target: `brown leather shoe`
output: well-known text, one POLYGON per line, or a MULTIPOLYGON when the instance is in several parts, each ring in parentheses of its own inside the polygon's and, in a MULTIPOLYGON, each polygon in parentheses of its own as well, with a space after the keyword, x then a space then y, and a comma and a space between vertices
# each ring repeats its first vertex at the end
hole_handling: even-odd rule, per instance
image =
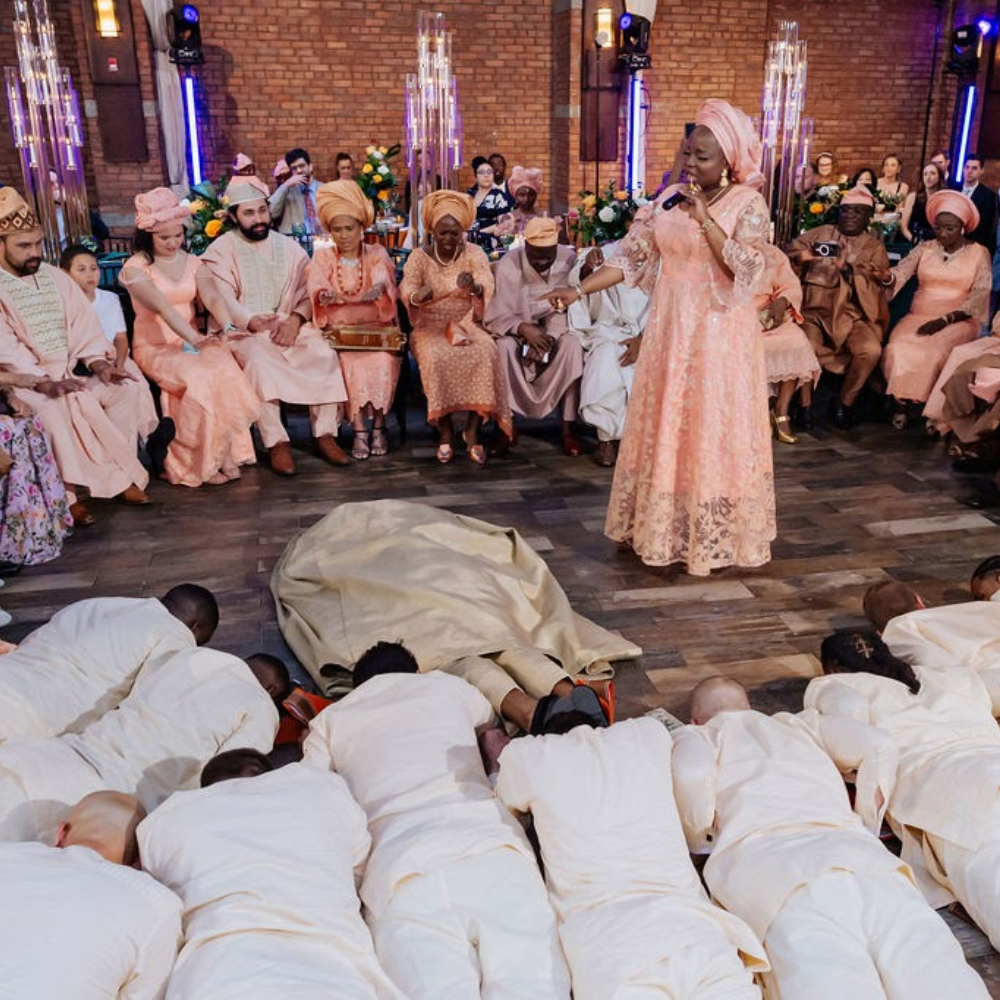
POLYGON ((81 502, 77 501, 70 506, 70 511, 75 527, 87 527, 91 526, 96 522, 95 518, 85 506, 81 502))
POLYGON ((616 462, 617 454, 616 442, 611 440, 599 442, 595 456, 595 461, 598 466, 609 468, 614 467, 616 462))
POLYGON ((146 505, 151 503, 151 499, 147 493, 135 484, 131 484, 119 497, 125 503, 131 505, 146 505))
POLYGON ((273 446, 268 450, 271 468, 277 475, 289 477, 295 475, 297 471, 296 465, 288 442, 284 441, 273 446))
POLYGON ((352 464, 352 459, 338 444, 333 435, 327 434, 316 438, 316 445, 319 455, 330 464, 337 466, 346 466, 352 464))

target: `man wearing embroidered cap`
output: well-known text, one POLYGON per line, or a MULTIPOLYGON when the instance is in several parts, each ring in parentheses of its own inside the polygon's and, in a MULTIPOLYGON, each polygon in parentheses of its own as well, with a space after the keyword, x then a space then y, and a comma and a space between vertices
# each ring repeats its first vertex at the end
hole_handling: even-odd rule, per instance
POLYGON ((790 259, 803 284, 803 329, 811 343, 823 368, 845 376, 833 416, 835 425, 846 430, 854 426, 856 399, 879 362, 888 320, 886 286, 890 280, 888 256, 882 242, 867 232, 875 207, 874 196, 860 184, 845 195, 841 202, 837 224, 819 226, 798 237, 789 248, 790 259))
POLYGON ((256 423, 273 468, 278 475, 294 475, 296 468, 280 413, 280 402, 309 405, 312 431, 319 454, 332 465, 347 465, 351 460, 336 442, 341 404, 348 398, 336 351, 331 350, 318 330, 311 325, 312 311, 307 284, 308 256, 295 240, 271 231, 265 185, 256 178, 237 178, 227 187, 228 209, 236 228, 216 239, 201 259, 220 286, 237 331, 227 341, 252 385, 264 402, 256 423))
POLYGON ((543 419, 558 405, 562 422, 562 443, 565 454, 576 456, 583 450, 573 431, 573 422, 578 414, 580 383, 583 372, 583 348, 578 338, 568 328, 565 306, 554 305, 541 296, 567 284, 577 256, 572 248, 558 245, 558 225, 552 218, 534 217, 524 226, 525 245, 509 252, 497 267, 495 293, 485 313, 484 324, 494 337, 506 372, 512 412, 534 419, 543 419))
MULTIPOLYGON (((127 503, 146 504, 148 475, 136 456, 138 438, 146 438, 157 426, 147 384, 116 368, 107 358, 107 345, 98 316, 78 286, 65 273, 41 260, 42 228, 28 205, 12 187, 0 188, 0 367, 37 379, 32 389, 16 388, 11 391, 19 404, 37 413, 50 437, 59 471, 69 490, 75 493, 82 487, 98 498, 121 496, 127 503), (73 373, 85 369, 84 377, 73 373)), ((71 509, 77 524, 93 524, 93 517, 76 496, 71 509)))

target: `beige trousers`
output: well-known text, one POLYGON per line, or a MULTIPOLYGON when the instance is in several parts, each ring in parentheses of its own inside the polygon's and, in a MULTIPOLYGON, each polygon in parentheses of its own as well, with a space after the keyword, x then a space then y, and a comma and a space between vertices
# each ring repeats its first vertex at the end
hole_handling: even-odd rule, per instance
POLYGON ((512 691, 520 689, 532 697, 540 698, 551 693, 556 684, 563 680, 571 679, 559 664, 538 650, 523 648, 501 652, 490 658, 483 656, 466 656, 440 669, 446 672, 462 678, 479 690, 490 703, 499 717, 501 703, 512 691))
MULTIPOLYGON (((268 449, 278 444, 289 440, 288 434, 281 420, 280 411, 280 401, 272 400, 262 403, 257 420, 257 426, 264 447, 268 449)), ((328 434, 336 437, 339 429, 339 418, 342 404, 337 403, 316 404, 309 407, 312 436, 317 438, 328 434)))

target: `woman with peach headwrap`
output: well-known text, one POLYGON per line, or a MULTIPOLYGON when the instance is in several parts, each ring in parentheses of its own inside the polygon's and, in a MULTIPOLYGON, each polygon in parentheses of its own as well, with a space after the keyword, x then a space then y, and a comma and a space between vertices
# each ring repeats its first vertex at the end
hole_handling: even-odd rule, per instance
MULTIPOLYGON (((363 242, 364 231, 374 221, 374 209, 371 201, 354 180, 335 180, 319 187, 315 201, 320 222, 333 238, 335 247, 318 249, 309 263, 307 277, 315 325, 321 329, 347 325, 384 326, 397 320, 395 267, 386 250, 381 245, 368 245, 363 242)), ((347 389, 349 413, 354 426, 353 459, 360 460, 387 454, 388 444, 385 426, 385 414, 391 407, 400 370, 400 360, 397 355, 380 351, 340 351, 339 358, 347 389), (372 431, 368 430, 367 419, 373 422, 372 431)))
POLYGON ((437 427, 439 438, 436 457, 442 465, 454 459, 453 412, 469 413, 463 435, 470 459, 481 466, 487 461, 486 449, 478 440, 483 419, 493 418, 505 435, 513 434, 508 389, 498 351, 491 336, 482 327, 482 318, 495 286, 487 257, 480 248, 464 241, 464 234, 475 222, 475 201, 467 194, 443 189, 429 194, 421 205, 422 225, 431 238, 430 247, 414 249, 406 263, 400 293, 408 310, 413 328, 411 342, 428 402, 428 422, 437 427))
MULTIPOLYGON (((543 189, 543 174, 539 168, 526 168, 518 164, 513 169, 508 180, 508 188, 514 199, 516 205, 513 211, 501 217, 494 230, 494 237, 512 236, 523 236, 526 225, 534 218, 547 215, 536 210, 537 200, 543 189)), ((554 217, 560 232, 560 243, 567 243, 564 221, 561 217, 554 217)))
POLYGON ((250 430, 261 403, 229 348, 217 337, 204 336, 193 325, 196 301, 200 298, 227 329, 235 330, 214 280, 196 257, 184 251, 184 220, 190 213, 168 188, 158 188, 136 197, 136 253, 124 264, 119 279, 130 294, 136 312, 132 355, 141 370, 161 388, 160 404, 164 417, 172 420, 176 431, 163 464, 163 477, 172 484, 196 487, 205 484, 220 485, 240 477, 239 466, 256 461, 250 430))
POLYGON ((654 302, 640 348, 604 531, 612 538, 629 544, 648 565, 685 564, 689 575, 704 575, 721 566, 757 566, 767 562, 776 528, 766 375, 756 296, 769 290, 765 252, 770 226, 768 207, 761 196, 761 144, 748 116, 725 102, 711 99, 700 107, 689 141, 685 171, 690 183, 669 186, 656 202, 641 209, 616 254, 574 288, 559 289, 546 296, 555 303, 571 304, 579 298, 624 281, 650 292, 654 302), (676 193, 683 199, 680 206, 664 211, 664 201, 676 193))
POLYGON ((910 310, 895 326, 882 356, 882 367, 887 380, 887 393, 895 400, 894 427, 901 429, 907 425, 909 404, 926 402, 953 349, 976 339, 988 318, 991 283, 991 260, 987 250, 965 236, 979 225, 979 212, 971 199, 958 191, 942 190, 931 195, 926 204, 927 219, 934 231, 935 239, 918 244, 892 271, 892 296, 896 295, 914 276, 919 284, 910 310))

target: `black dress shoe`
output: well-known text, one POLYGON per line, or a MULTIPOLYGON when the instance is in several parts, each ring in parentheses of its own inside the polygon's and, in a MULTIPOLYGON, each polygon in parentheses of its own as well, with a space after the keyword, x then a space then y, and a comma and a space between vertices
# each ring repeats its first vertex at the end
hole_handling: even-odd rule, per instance
POLYGON ((973 509, 991 509, 1000 507, 1000 491, 994 488, 981 491, 981 492, 959 500, 962 504, 973 509))
POLYGON ((811 406, 805 406, 800 404, 796 409, 793 415, 793 424, 798 430, 809 431, 813 429, 813 416, 811 406))
POLYGON ((957 472, 965 474, 988 474, 996 471, 997 467, 997 461, 986 459, 979 456, 972 455, 970 456, 956 459, 952 461, 952 469, 957 472))
POLYGON ((856 419, 854 406, 849 406, 839 401, 833 409, 832 420, 833 424, 838 428, 842 430, 851 430, 855 425, 856 419))

